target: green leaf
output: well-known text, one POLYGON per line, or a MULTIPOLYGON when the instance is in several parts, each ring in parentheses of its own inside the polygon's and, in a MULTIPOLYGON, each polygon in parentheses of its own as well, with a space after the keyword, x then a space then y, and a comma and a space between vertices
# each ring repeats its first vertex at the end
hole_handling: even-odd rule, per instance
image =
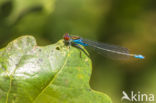
POLYGON ((92 90, 89 85, 89 82, 91 74, 91 60, 83 53, 80 54, 80 50, 74 47, 70 47, 65 46, 63 40, 61 40, 55 44, 50 45, 42 47, 41 46, 37 46, 36 41, 33 36, 23 36, 11 42, 4 48, 0 50, 0 103, 111 103, 110 98, 106 95, 102 93, 92 90))

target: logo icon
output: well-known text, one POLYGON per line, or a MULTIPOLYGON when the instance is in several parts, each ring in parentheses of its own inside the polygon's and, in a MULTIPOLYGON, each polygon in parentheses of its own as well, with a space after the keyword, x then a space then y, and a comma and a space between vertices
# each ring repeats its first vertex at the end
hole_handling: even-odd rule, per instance
POLYGON ((123 97, 122 97, 121 101, 126 100, 132 101, 130 100, 132 99, 130 99, 125 91, 121 92, 123 93, 123 97))

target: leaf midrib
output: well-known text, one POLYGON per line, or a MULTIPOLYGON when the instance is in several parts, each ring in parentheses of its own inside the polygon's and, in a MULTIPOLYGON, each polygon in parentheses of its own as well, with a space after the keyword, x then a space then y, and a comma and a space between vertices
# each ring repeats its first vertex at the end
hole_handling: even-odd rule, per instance
POLYGON ((40 95, 48 88, 50 84, 52 84, 59 73, 61 70, 62 72, 62 70, 66 64, 70 53, 69 51, 66 57, 65 61, 61 68, 56 74, 52 80, 46 85, 44 89, 42 89, 42 91, 38 94, 34 100, 33 102, 32 100, 32 103, 36 103, 35 102, 40 95))
MULTIPOLYGON (((6 102, 7 103, 8 103, 9 96, 10 90, 11 92, 12 85, 13 75, 15 74, 17 67, 16 65, 16 67, 13 72, 10 76, 9 78, 10 78, 9 88, 7 93, 6 102)), ((19 64, 21 60, 21 58, 24 56, 22 55, 19 60, 17 66, 19 64)))

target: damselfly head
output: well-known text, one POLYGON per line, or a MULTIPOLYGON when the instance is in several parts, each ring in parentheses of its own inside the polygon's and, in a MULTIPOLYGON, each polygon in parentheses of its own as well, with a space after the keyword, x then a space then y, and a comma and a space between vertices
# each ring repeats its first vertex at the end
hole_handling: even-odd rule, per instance
POLYGON ((65 33, 64 35, 64 39, 65 41, 69 41, 70 39, 69 33, 65 33))

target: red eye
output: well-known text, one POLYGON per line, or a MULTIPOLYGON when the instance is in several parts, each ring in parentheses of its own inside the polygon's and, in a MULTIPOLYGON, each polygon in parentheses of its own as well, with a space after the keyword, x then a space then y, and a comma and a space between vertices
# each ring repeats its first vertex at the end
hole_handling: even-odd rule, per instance
POLYGON ((68 41, 69 39, 70 41, 70 37, 68 33, 67 32, 64 36, 64 40, 68 41))
POLYGON ((69 40, 69 37, 65 36, 64 39, 65 40, 69 40))

